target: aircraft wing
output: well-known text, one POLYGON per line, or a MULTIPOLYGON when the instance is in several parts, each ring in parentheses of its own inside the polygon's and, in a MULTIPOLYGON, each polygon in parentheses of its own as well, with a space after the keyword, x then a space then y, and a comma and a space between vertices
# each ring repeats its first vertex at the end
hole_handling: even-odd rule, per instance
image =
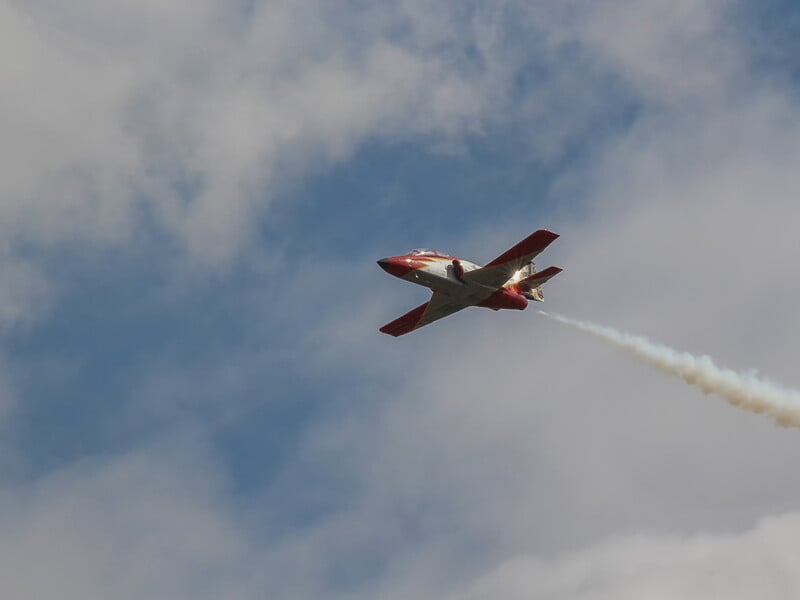
POLYGON ((560 235, 546 230, 538 230, 493 260, 482 268, 466 272, 463 277, 472 282, 492 288, 498 288, 502 286, 520 269, 528 263, 560 235))
POLYGON ((400 317, 380 328, 381 332, 397 337, 403 335, 430 323, 450 315, 474 304, 474 302, 463 298, 459 298, 440 292, 434 292, 430 301, 417 307, 400 317))

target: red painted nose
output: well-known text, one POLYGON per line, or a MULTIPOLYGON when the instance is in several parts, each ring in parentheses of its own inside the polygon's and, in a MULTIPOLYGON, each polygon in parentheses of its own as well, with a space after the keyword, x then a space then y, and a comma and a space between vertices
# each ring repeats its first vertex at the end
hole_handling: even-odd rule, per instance
POLYGON ((421 266, 411 259, 400 257, 390 257, 378 260, 377 264, 387 272, 397 277, 402 277, 421 266))

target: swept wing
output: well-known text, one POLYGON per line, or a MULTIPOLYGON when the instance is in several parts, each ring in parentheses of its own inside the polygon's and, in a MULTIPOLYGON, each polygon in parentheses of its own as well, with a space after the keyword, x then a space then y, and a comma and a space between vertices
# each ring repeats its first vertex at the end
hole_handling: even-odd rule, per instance
POLYGON ((381 332, 397 337, 410 332, 423 326, 450 315, 474 304, 471 300, 461 297, 456 297, 440 292, 434 292, 430 300, 380 328, 381 332))

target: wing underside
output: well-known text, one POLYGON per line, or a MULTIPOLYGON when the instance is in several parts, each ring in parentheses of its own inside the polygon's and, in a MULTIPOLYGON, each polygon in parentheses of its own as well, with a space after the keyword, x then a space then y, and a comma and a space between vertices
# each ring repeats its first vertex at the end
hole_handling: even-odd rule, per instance
POLYGON ((430 301, 415 308, 398 318, 380 328, 381 332, 397 337, 403 335, 430 323, 450 315, 474 304, 474 302, 458 298, 439 292, 434 292, 430 301))

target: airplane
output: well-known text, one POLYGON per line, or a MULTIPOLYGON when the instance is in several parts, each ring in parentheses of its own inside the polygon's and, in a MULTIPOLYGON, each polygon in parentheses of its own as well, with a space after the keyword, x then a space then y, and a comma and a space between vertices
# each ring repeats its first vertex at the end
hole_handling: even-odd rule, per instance
POLYGON ((377 260, 378 265, 391 275, 430 288, 433 293, 430 300, 380 328, 381 332, 396 337, 403 335, 471 306, 485 307, 493 310, 506 309, 525 310, 529 300, 543 302, 541 286, 563 270, 552 266, 537 273, 532 260, 560 235, 546 230, 538 230, 484 266, 424 248, 413 250, 406 254, 377 260))

